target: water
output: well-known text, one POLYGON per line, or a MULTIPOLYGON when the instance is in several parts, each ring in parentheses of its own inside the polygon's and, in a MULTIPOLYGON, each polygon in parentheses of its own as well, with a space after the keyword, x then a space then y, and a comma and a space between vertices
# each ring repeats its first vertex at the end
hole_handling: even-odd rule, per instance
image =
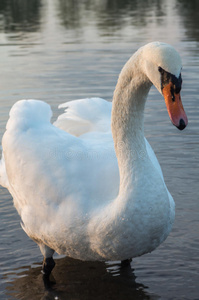
POLYGON ((153 87, 151 91, 145 114, 145 133, 156 153, 162 167, 167 185, 176 202, 176 218, 173 230, 167 240, 154 252, 133 260, 131 269, 121 269, 119 263, 88 263, 76 261, 66 258, 57 259, 57 265, 53 272, 54 284, 43 283, 40 272, 42 257, 36 244, 27 237, 20 226, 20 219, 12 203, 12 199, 6 189, 0 188, 0 299, 32 299, 34 294, 34 299, 163 299, 194 300, 199 299, 198 273, 199 241, 198 235, 199 225, 198 215, 199 211, 198 197, 199 155, 198 149, 199 141, 199 120, 198 116, 199 106, 198 85, 199 75, 198 71, 199 61, 199 2, 178 0, 146 1, 119 0, 115 1, 34 0, 0 1, 0 136, 2 137, 10 108, 15 101, 24 98, 34 98, 47 101, 52 107, 55 119, 58 114, 57 104, 84 97, 97 96, 111 100, 118 75, 123 65, 136 49, 148 42, 158 40, 170 43, 180 52, 183 62, 183 81, 182 98, 189 120, 189 126, 181 133, 170 124, 163 99, 153 87))

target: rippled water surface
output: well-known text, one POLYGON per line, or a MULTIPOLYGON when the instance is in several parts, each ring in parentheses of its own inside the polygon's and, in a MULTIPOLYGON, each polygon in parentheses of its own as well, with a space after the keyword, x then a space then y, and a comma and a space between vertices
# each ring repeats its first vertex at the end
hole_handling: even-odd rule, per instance
POLYGON ((147 0, 105 0, 101 1, 45 0, 0 0, 0 136, 2 137, 10 108, 16 100, 24 98, 34 98, 47 101, 52 107, 55 119, 58 114, 57 104, 84 97, 97 96, 111 100, 118 75, 123 65, 136 49, 148 42, 158 40, 170 43, 180 52, 183 62, 183 81, 182 98, 189 120, 189 125, 182 133, 170 124, 162 96, 153 88, 150 93, 145 115, 145 134, 153 147, 161 164, 167 185, 176 202, 176 221, 172 232, 165 242, 154 252, 133 260, 131 268, 121 268, 118 262, 110 263, 85 263, 66 258, 57 258, 57 265, 53 272, 52 282, 43 282, 40 272, 42 257, 36 244, 27 237, 20 226, 20 219, 12 203, 12 199, 6 189, 0 188, 0 299, 163 299, 194 300, 199 299, 198 271, 199 247, 199 181, 199 98, 198 94, 199 86, 199 1, 147 0))

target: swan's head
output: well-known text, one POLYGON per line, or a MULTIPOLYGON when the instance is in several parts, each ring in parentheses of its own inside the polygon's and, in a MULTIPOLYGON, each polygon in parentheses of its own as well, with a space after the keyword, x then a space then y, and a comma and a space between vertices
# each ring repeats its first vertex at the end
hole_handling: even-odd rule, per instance
POLYGON ((183 130, 186 126, 188 124, 188 120, 182 104, 180 94, 182 82, 181 73, 182 66, 180 57, 177 51, 171 46, 167 44, 158 42, 150 43, 143 47, 143 52, 144 64, 145 72, 149 79, 164 97, 168 112, 170 118, 172 122, 178 129, 183 130))

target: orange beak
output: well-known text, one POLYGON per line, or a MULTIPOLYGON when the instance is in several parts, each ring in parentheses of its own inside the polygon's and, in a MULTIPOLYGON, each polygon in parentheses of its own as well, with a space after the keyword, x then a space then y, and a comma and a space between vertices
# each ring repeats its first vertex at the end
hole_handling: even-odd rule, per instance
POLYGON ((166 105, 169 116, 172 122, 179 130, 183 130, 187 125, 188 124, 188 120, 182 104, 181 99, 180 93, 175 93, 175 91, 174 86, 172 82, 169 82, 162 90, 163 95, 165 100, 166 105))

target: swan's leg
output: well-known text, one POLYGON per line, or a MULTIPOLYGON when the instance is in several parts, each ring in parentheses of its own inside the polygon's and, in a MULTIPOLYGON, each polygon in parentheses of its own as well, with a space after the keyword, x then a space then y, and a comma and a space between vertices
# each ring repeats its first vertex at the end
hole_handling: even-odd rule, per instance
POLYGON ((51 272, 55 265, 55 263, 53 259, 54 250, 43 244, 41 244, 39 245, 42 255, 43 253, 44 258, 43 260, 42 273, 47 276, 49 276, 51 272))
POLYGON ((121 266, 124 267, 130 266, 130 265, 132 261, 132 259, 128 259, 121 261, 121 266))
POLYGON ((49 258, 44 257, 43 261, 42 272, 44 275, 49 276, 55 265, 55 263, 53 257, 49 257, 49 258))

